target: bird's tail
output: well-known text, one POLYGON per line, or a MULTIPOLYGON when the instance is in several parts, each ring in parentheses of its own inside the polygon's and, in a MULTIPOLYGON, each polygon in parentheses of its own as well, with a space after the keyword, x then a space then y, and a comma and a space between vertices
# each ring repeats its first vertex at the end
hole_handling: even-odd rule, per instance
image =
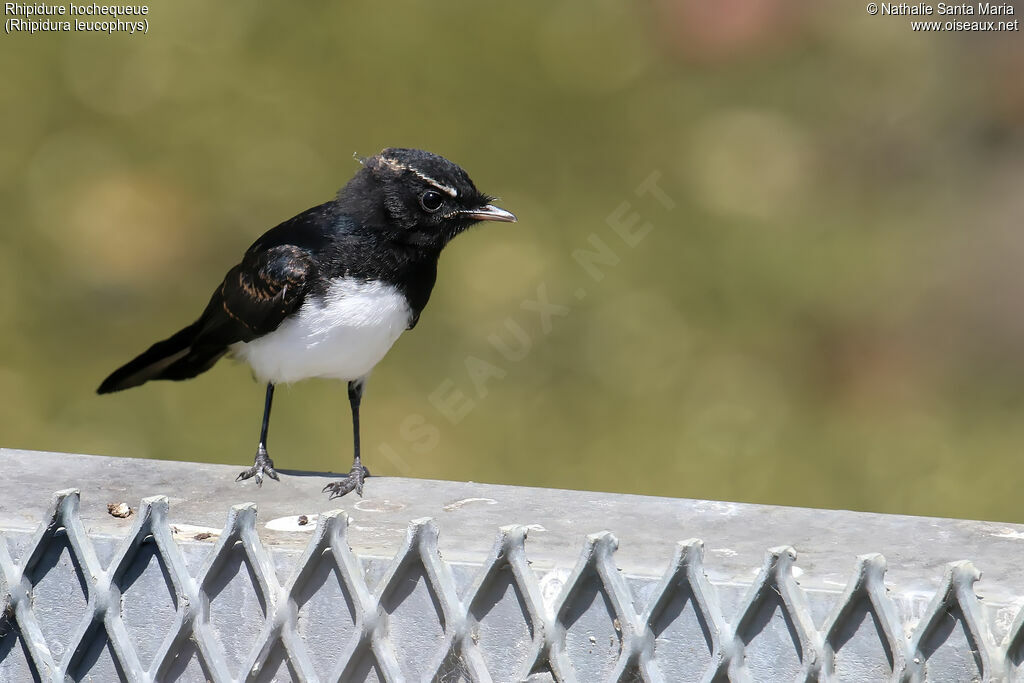
POLYGON ((197 321, 163 341, 158 342, 134 359, 116 370, 102 382, 97 391, 100 395, 138 386, 150 380, 160 379, 179 380, 191 378, 210 368, 228 350, 224 347, 195 344, 201 329, 201 321, 197 321))

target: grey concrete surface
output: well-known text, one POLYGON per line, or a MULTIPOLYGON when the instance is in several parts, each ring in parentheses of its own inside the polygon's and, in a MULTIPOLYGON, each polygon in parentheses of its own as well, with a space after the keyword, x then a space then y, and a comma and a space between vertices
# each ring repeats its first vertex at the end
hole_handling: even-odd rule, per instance
POLYGON ((180 671, 182 680, 244 680, 270 676, 275 680, 489 680, 554 679, 735 680, 1004 680, 1016 673, 1024 586, 1024 525, 373 476, 363 497, 328 501, 320 491, 331 475, 282 471, 281 482, 235 483, 239 467, 1 449, 0 529, 7 546, 0 551, 6 617, 0 619, 0 681, 30 673, 46 679, 89 675, 161 681, 180 671), (138 608, 125 610, 124 597, 142 576, 146 590, 138 608), (124 502, 134 513, 122 519, 107 508, 124 502), (164 614, 155 626, 139 615, 164 614))

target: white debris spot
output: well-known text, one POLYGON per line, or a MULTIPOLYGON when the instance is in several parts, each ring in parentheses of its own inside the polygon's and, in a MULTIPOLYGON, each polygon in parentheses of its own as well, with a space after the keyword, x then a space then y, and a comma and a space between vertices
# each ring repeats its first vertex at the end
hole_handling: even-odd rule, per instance
POLYGON ((451 502, 445 505, 444 505, 442 509, 449 512, 457 510, 467 505, 471 504, 480 503, 489 505, 493 505, 497 503, 495 499, 476 497, 471 497, 451 502))
POLYGON ((134 511, 129 507, 127 503, 121 502, 119 503, 108 503, 107 507, 109 515, 119 518, 128 518, 134 511))
POLYGON ((798 578, 804 574, 804 570, 794 565, 791 568, 791 573, 794 578, 798 578))
POLYGON ((397 502, 393 502, 387 499, 364 499, 357 502, 354 507, 358 510, 364 512, 395 512, 404 509, 407 505, 397 502))
POLYGON ((708 551, 725 556, 730 557, 738 555, 737 551, 727 548, 713 548, 708 551))
POLYGON ((217 528, 185 524, 174 524, 170 526, 172 535, 176 540, 206 540, 218 538, 221 534, 222 530, 217 528))
POLYGON ((533 531, 542 532, 547 531, 546 528, 539 524, 530 524, 525 526, 526 530, 533 531))
POLYGON ((1024 601, 1019 599, 1012 602, 1012 605, 999 608, 996 613, 995 618, 995 630, 997 637, 1004 636, 1011 628, 1018 613, 1024 601))
POLYGON ((549 608, 553 608, 555 602, 561 594, 563 587, 571 574, 569 568, 559 568, 551 571, 542 576, 540 580, 540 588, 543 601, 549 608))
POLYGON ((309 532, 315 529, 318 515, 313 514, 307 515, 299 515, 283 517, 270 520, 264 525, 268 530, 277 531, 292 531, 309 532))
POLYGON ((1018 540, 1024 540, 1024 531, 1022 531, 1007 527, 1004 527, 999 529, 997 533, 992 533, 991 536, 998 538, 1004 538, 1018 540))
POLYGON ((717 501, 698 501, 695 506, 698 511, 729 516, 733 516, 739 512, 739 506, 733 503, 717 501))

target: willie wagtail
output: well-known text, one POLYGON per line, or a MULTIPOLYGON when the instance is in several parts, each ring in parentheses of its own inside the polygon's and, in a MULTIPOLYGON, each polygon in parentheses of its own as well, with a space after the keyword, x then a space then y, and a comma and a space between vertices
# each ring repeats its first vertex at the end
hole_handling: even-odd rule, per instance
POLYGON ((491 204, 492 198, 479 192, 464 170, 443 157, 422 150, 391 148, 361 161, 363 166, 333 200, 310 209, 266 232, 249 248, 239 264, 231 268, 197 320, 112 373, 98 388, 100 395, 133 387, 155 379, 183 380, 202 374, 228 353, 247 362, 267 386, 261 432, 253 466, 239 474, 238 481, 254 477, 260 486, 264 475, 278 479, 266 447, 274 384, 318 377, 347 380, 353 425, 354 461, 348 476, 323 488, 333 499, 354 490, 362 496, 363 480, 369 474, 360 461, 359 408, 365 378, 403 332, 415 326, 434 285, 440 252, 454 237, 479 221, 516 222, 515 215, 491 204))

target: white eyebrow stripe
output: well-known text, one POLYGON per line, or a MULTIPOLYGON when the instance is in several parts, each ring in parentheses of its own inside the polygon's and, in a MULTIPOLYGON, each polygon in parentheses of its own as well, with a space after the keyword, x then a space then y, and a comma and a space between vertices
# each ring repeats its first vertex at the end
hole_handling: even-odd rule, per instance
POLYGON ((409 171, 424 181, 454 198, 458 196, 457 190, 450 186, 440 182, 430 177, 423 172, 388 157, 382 157, 382 159, 391 169, 409 171))
POLYGON ((457 197, 457 192, 455 188, 439 182, 419 171, 411 168, 409 170, 423 180, 454 198, 457 197))

